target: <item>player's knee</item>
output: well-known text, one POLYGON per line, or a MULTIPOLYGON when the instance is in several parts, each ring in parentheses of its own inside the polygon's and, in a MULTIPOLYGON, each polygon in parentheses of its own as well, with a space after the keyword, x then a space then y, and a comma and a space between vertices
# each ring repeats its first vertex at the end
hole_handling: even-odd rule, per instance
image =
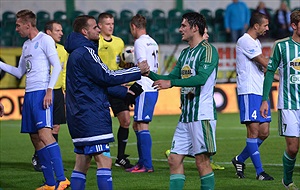
POLYGON ((288 147, 288 155, 293 158, 295 158, 298 152, 299 148, 299 146, 295 146, 291 145, 289 146, 288 147))
POLYGON ((124 128, 129 128, 130 124, 130 119, 126 119, 124 120, 119 124, 124 128))

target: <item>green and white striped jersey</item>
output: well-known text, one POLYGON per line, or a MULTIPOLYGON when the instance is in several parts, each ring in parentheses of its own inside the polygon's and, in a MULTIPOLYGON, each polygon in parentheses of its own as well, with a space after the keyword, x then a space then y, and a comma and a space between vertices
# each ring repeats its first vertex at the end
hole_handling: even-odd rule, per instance
POLYGON ((290 37, 288 37, 275 42, 271 56, 268 66, 268 70, 270 70, 274 72, 278 69, 280 77, 279 83, 278 102, 278 109, 289 109, 293 110, 300 109, 300 44, 296 42, 290 37))
POLYGON ((181 87, 181 105, 182 113, 180 117, 180 122, 191 122, 201 120, 212 120, 216 119, 215 104, 213 96, 214 94, 214 87, 216 83, 217 72, 218 68, 218 63, 219 59, 217 50, 210 44, 203 40, 199 45, 193 48, 187 48, 182 51, 180 55, 177 63, 174 69, 170 74, 176 74, 180 80, 176 79, 172 80, 171 81, 172 86, 177 86, 181 87), (178 73, 172 72, 174 71, 178 73))

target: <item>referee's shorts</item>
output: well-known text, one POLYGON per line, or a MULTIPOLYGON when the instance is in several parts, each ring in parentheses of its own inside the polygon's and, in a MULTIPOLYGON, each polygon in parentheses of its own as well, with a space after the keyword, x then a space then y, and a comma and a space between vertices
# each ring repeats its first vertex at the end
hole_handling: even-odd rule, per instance
POLYGON ((113 112, 115 117, 117 116, 117 114, 123 111, 129 111, 129 106, 124 99, 116 98, 112 96, 109 96, 109 102, 111 106, 111 108, 113 112))
POLYGON ((55 89, 53 90, 54 94, 53 113, 53 125, 58 125, 67 123, 66 122, 65 104, 65 102, 64 95, 62 89, 63 88, 58 88, 60 89, 55 89))

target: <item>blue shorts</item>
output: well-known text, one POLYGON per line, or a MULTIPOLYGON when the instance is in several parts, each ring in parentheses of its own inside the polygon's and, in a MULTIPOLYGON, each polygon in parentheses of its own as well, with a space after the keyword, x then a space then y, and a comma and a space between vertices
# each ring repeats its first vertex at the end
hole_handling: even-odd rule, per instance
POLYGON ((24 100, 22 108, 22 118, 21 133, 37 133, 39 129, 46 127, 51 128, 52 128, 53 117, 52 112, 53 114, 53 105, 50 105, 50 107, 46 109, 43 108, 43 102, 46 92, 46 90, 38 90, 40 91, 26 92, 24 96, 24 100))
POLYGON ((156 102, 157 102, 158 96, 158 92, 156 91, 152 91, 150 92, 144 92, 140 94, 141 95, 137 97, 135 101, 134 114, 134 121, 137 121, 148 122, 152 121, 153 114, 156 102))
POLYGON ((238 95, 238 102, 240 113, 240 120, 242 124, 245 124, 247 122, 257 122, 261 123, 266 122, 271 122, 271 114, 270 107, 270 103, 268 100, 269 107, 268 114, 267 118, 263 118, 260 113, 260 108, 262 100, 262 96, 261 95, 251 94, 246 94, 242 95, 238 95))
POLYGON ((110 149, 109 144, 97 144, 99 145, 83 146, 75 146, 74 151, 75 153, 80 154, 89 155, 98 154, 102 154, 102 152, 105 156, 110 157, 110 149))

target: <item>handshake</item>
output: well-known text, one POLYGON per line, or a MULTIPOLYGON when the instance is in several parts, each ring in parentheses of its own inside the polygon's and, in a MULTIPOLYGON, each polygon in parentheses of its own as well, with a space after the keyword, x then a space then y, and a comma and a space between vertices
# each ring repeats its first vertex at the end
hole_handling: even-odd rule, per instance
POLYGON ((145 60, 141 62, 139 62, 137 66, 140 68, 142 76, 143 75, 144 76, 148 76, 150 72, 150 68, 149 65, 148 65, 146 60, 145 60))

